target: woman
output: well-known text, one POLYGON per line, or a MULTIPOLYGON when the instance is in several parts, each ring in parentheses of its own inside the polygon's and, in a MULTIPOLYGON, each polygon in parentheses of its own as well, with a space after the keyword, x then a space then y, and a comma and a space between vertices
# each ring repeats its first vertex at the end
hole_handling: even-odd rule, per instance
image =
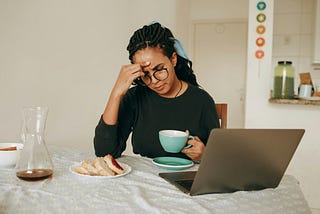
POLYGON ((103 156, 109 153, 115 157, 119 157, 125 149, 128 136, 132 131, 132 144, 134 153, 152 158, 162 156, 173 156, 201 160, 210 131, 214 128, 220 127, 214 101, 206 91, 200 89, 192 69, 192 64, 185 54, 181 45, 174 37, 169 29, 162 26, 157 22, 137 30, 131 38, 127 48, 131 64, 122 66, 119 75, 113 88, 103 114, 95 130, 94 145, 96 156, 103 156), (187 142, 193 146, 175 154, 165 152, 159 142, 158 132, 165 129, 188 130, 195 138, 187 142), (135 86, 131 87, 133 82, 135 86))

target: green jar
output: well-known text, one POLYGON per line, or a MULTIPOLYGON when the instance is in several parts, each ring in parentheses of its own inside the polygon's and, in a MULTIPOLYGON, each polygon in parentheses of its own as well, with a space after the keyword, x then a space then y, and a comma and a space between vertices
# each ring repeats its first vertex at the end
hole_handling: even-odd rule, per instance
POLYGON ((294 97, 294 76, 295 78, 294 69, 291 61, 279 61, 277 66, 275 67, 274 76, 273 94, 273 98, 280 99, 293 99, 294 97))

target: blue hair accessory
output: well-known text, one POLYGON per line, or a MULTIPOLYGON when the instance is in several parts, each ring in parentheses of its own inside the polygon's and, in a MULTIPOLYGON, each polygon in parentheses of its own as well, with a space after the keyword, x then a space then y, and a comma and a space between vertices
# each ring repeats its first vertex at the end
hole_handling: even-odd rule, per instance
MULTIPOLYGON (((190 61, 190 60, 185 51, 181 42, 177 39, 173 37, 169 38, 172 39, 174 42, 174 47, 177 54, 178 55, 181 57, 182 57, 187 60, 190 61)), ((157 21, 153 21, 146 26, 149 26, 156 23, 160 24, 162 28, 165 28, 165 26, 164 26, 158 22, 157 21)))
POLYGON ((185 51, 183 47, 181 42, 178 39, 174 38, 173 37, 174 43, 174 47, 178 55, 189 61, 190 61, 190 60, 185 51))

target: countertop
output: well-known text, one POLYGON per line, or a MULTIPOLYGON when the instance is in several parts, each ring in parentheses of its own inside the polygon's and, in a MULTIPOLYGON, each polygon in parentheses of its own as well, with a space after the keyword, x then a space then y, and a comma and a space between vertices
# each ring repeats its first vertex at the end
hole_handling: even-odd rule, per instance
POLYGON ((320 106, 320 97, 312 97, 308 99, 302 99, 298 98, 292 99, 280 99, 270 98, 269 101, 270 103, 279 104, 285 104, 302 105, 311 105, 320 106))

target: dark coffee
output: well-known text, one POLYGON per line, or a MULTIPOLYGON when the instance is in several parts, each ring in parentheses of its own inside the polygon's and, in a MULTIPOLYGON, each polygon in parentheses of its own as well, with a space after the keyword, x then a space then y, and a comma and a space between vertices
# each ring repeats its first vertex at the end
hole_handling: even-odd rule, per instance
POLYGON ((27 170, 19 171, 16 173, 17 177, 23 180, 30 181, 37 181, 45 179, 49 177, 53 174, 53 170, 49 169, 29 169, 31 170, 27 170))

